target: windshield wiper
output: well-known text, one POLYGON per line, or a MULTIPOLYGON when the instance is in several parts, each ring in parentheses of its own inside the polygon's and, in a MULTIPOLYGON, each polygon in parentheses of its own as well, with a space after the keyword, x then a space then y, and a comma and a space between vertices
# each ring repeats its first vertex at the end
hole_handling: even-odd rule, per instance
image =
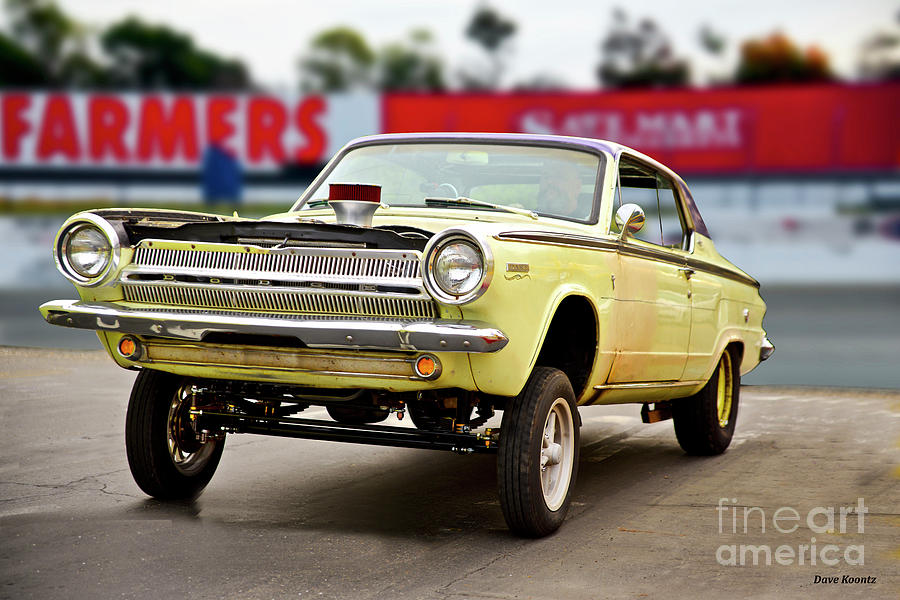
POLYGON ((494 209, 515 214, 524 215, 536 220, 538 219, 538 213, 527 209, 495 204, 461 196, 456 198, 446 197, 433 197, 425 198, 425 205, 474 206, 494 209))

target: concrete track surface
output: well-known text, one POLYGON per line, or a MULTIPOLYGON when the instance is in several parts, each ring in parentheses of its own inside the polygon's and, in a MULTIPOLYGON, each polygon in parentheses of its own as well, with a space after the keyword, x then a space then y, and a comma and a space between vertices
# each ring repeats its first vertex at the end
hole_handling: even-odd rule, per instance
MULTIPOLYGON (((844 389, 744 386, 736 439, 724 456, 689 458, 679 449, 670 422, 641 425, 638 405, 584 408, 580 468, 573 508, 561 531, 543 540, 520 540, 507 532, 496 497, 494 457, 237 435, 229 437, 220 469, 203 495, 192 504, 163 504, 144 497, 131 479, 124 452, 123 429, 126 404, 134 373, 119 369, 101 352, 0 348, 0 598, 229 598, 452 599, 456 598, 547 599, 643 598, 897 598, 900 594, 900 474, 897 468, 900 433, 900 393, 844 389), (730 546, 755 545, 761 564, 753 566, 751 552, 742 554, 746 565, 726 566, 730 546), (768 565, 760 548, 792 547, 794 560, 768 565), (840 507, 857 507, 861 498, 866 510, 861 531, 855 512, 839 524, 840 507), (779 533, 772 519, 779 507, 783 518, 795 509, 800 523, 781 519, 779 533), (815 566, 800 545, 817 545, 815 566), (749 508, 748 531, 743 530, 743 508, 749 508), (835 524, 828 527, 828 509, 834 509, 835 524), (838 583, 815 583, 835 576, 838 583)), ((322 409, 311 409, 311 415, 326 418, 322 409)))

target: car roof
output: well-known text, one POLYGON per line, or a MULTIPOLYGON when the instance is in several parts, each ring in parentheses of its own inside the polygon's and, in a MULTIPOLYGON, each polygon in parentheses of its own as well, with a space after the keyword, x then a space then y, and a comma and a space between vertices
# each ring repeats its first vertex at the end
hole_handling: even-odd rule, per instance
POLYGON ((626 147, 610 141, 579 137, 554 135, 511 133, 452 132, 426 132, 422 133, 394 133, 366 136, 354 139, 347 144, 348 147, 381 143, 397 143, 423 141, 434 142, 476 142, 480 143, 491 142, 534 143, 603 151, 615 155, 626 147))

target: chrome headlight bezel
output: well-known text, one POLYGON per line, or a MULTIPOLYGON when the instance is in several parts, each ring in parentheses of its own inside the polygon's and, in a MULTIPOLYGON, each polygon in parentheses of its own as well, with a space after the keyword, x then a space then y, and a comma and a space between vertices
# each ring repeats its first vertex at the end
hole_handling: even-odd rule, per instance
POLYGON ((483 295, 490 283, 493 273, 493 256, 489 246, 484 242, 462 229, 452 228, 439 233, 430 239, 423 253, 423 262, 422 269, 424 283, 427 291, 436 299, 444 304, 459 305, 469 303, 483 295), (438 256, 447 246, 457 242, 466 243, 474 248, 481 255, 482 269, 481 276, 473 289, 462 294, 457 295, 443 289, 435 277, 435 267, 438 256))
POLYGON ((109 274, 117 270, 119 262, 121 245, 118 234, 108 221, 92 213, 80 213, 68 219, 60 229, 56 237, 53 248, 54 259, 58 270, 68 279, 77 285, 89 287, 100 285, 108 278, 109 274), (106 263, 102 269, 94 276, 85 276, 78 272, 70 262, 67 246, 75 233, 89 227, 98 230, 105 238, 109 246, 109 251, 106 263))

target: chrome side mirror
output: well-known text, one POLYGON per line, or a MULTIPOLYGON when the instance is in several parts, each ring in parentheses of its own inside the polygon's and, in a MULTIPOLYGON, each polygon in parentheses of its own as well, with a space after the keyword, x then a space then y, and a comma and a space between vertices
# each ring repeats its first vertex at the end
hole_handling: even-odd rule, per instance
POLYGON ((627 233, 634 234, 638 232, 644 227, 645 221, 645 213, 637 204, 629 203, 623 205, 616 211, 615 218, 615 222, 620 231, 619 236, 619 240, 624 240, 627 233))

